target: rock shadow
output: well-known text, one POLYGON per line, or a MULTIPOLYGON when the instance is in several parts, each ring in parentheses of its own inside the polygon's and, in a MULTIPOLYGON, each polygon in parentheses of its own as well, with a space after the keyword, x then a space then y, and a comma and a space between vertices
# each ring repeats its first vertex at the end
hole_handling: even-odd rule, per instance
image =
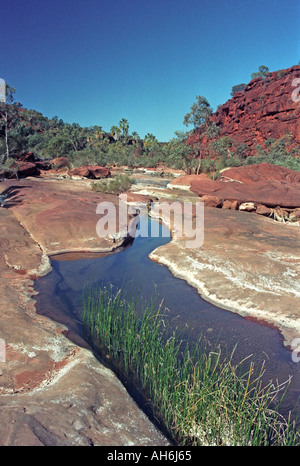
POLYGON ((12 185, 14 186, 10 186, 3 191, 0 195, 0 206, 6 208, 14 207, 15 206, 20 204, 21 202, 20 190, 27 188, 26 189, 31 188, 31 186, 26 186, 12 185))

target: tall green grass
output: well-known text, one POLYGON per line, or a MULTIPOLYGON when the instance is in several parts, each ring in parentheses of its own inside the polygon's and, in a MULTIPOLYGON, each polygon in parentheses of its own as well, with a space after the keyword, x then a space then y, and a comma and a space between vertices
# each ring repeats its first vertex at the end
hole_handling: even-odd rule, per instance
POLYGON ((286 387, 275 386, 271 383, 264 387, 262 382, 263 364, 257 372, 252 362, 244 360, 234 366, 231 356, 224 359, 219 348, 211 352, 200 340, 197 345, 189 346, 183 334, 171 329, 162 310, 162 303, 158 304, 153 300, 149 303, 140 303, 138 299, 131 297, 126 300, 121 290, 115 293, 112 287, 96 289, 86 289, 83 301, 83 319, 89 339, 101 347, 115 364, 129 377, 145 390, 153 405, 154 413, 162 422, 174 440, 179 445, 298 445, 299 437, 291 418, 285 419, 278 413, 278 406, 273 406, 280 392, 281 402, 285 394, 286 387))

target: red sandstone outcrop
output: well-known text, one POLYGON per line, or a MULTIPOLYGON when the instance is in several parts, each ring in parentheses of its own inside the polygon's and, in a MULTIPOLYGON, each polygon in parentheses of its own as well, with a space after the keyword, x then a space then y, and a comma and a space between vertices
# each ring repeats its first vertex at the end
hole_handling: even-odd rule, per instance
POLYGON ((18 167, 17 172, 18 178, 22 178, 30 176, 39 176, 40 174, 40 170, 35 163, 27 162, 20 162, 20 164, 18 164, 18 167))
MULTIPOLYGON (((0 441, 1 445, 105 445, 110 446, 127 445, 167 445, 168 443, 141 412, 114 375, 95 359, 92 352, 69 341, 65 335, 66 327, 38 314, 33 301, 33 278, 49 271, 48 255, 66 250, 108 250, 111 246, 110 240, 95 238, 96 206, 100 200, 109 200, 118 206, 118 197, 96 193, 88 189, 89 181, 30 179, 0 183, 0 193, 6 195, 5 208, 0 208, 0 292, 1 336, 6 342, 6 362, 0 364, 0 402, 1 408, 0 441)), ((254 215, 251 222, 241 212, 207 207, 205 211, 205 235, 203 247, 186 248, 184 237, 160 247, 151 253, 150 258, 168 266, 176 277, 184 278, 205 297, 216 304, 251 318, 264 319, 279 327, 288 343, 299 334, 299 229, 288 225, 275 225, 266 218, 254 215)))
MULTIPOLYGON (((17 163, 21 162, 24 164, 30 163, 36 166, 35 170, 33 167, 30 171, 28 171, 29 167, 28 165, 26 172, 23 169, 24 175, 23 177, 30 176, 39 176, 39 171, 44 170, 42 171, 46 171, 51 168, 51 164, 50 162, 46 160, 42 160, 36 156, 33 152, 24 152, 20 154, 19 154, 16 159, 17 163), (25 174, 29 172, 30 173, 29 175, 25 174)), ((20 178, 21 176, 22 178, 22 172, 20 169, 18 174, 20 178)), ((25 164, 24 167, 26 167, 25 164)))
POLYGON ((51 162, 41 160, 35 157, 35 155, 31 152, 24 152, 15 159, 15 166, 11 169, 5 170, 4 172, 0 172, 0 178, 12 179, 17 178, 25 178, 31 176, 35 177, 40 175, 42 171, 48 171, 52 174, 55 174, 57 170, 65 169, 67 174, 72 177, 86 178, 91 179, 98 179, 110 177, 111 173, 108 168, 96 165, 87 165, 68 170, 70 163, 66 157, 61 157, 51 160, 51 162))
MULTIPOLYGON (((296 209, 300 207, 300 173, 283 167, 266 163, 254 165, 234 168, 223 171, 219 178, 214 181, 209 179, 205 176, 187 175, 172 181, 168 187, 178 187, 183 186, 185 190, 188 188, 199 196, 206 206, 229 208, 235 210, 240 206, 240 210, 255 211, 262 215, 269 215, 271 212, 271 208, 282 208, 290 210, 296 209), (251 203, 255 206, 248 207, 240 204, 251 203)), ((297 216, 292 215, 295 221, 297 216)))
POLYGON ((75 176, 83 178, 95 179, 106 178, 110 176, 111 174, 109 169, 107 168, 96 165, 86 165, 81 167, 75 168, 69 171, 68 173, 71 177, 75 176))
MULTIPOLYGON (((225 103, 219 107, 217 111, 212 115, 211 120, 219 127, 220 131, 218 138, 226 136, 240 143, 245 143, 250 149, 249 155, 254 155, 256 145, 260 145, 265 149, 265 143, 269 138, 279 139, 287 134, 292 135, 292 142, 298 145, 300 144, 300 126, 299 122, 300 114, 300 107, 299 102, 295 102, 292 97, 292 94, 296 89, 293 83, 294 79, 300 78, 300 66, 298 65, 287 69, 270 73, 265 79, 257 78, 250 81, 243 91, 238 92, 230 99, 225 103)), ((197 141, 200 133, 196 131, 190 139, 190 142, 197 141)), ((207 148, 209 144, 210 140, 203 138, 203 146, 207 148)))
POLYGON ((300 172, 294 171, 282 166, 274 165, 267 163, 263 163, 259 164, 256 164, 239 167, 235 167, 224 170, 218 179, 224 181, 230 180, 228 181, 234 180, 239 181, 243 183, 250 182, 262 182, 277 181, 287 183, 294 184, 300 183, 300 172))
POLYGON ((195 181, 191 181, 191 191, 201 196, 209 195, 218 197, 224 200, 228 200, 241 202, 252 202, 265 205, 270 207, 274 207, 278 206, 290 208, 296 208, 300 206, 300 194, 299 185, 293 184, 286 184, 275 180, 268 183, 263 182, 249 183, 225 183, 221 181, 216 181, 208 180, 199 182, 195 181))
POLYGON ((29 176, 39 176, 40 174, 40 169, 36 163, 28 162, 16 161, 16 163, 12 169, 4 169, 6 170, 0 172, 0 179, 2 178, 6 179, 21 178, 25 178, 29 176))
MULTIPOLYGON (((56 181, 47 180, 47 182, 42 178, 33 180, 12 180, 1 183, 0 189, 5 197, 4 206, 13 212, 15 216, 27 231, 34 232, 34 238, 47 255, 51 255, 69 251, 74 252, 90 251, 95 252, 114 249, 127 240, 126 224, 124 227, 124 237, 116 238, 103 238, 98 236, 96 226, 100 216, 96 211, 98 203, 103 201, 113 203, 117 209, 119 201, 117 195, 97 193, 91 190, 89 180, 79 180, 75 183, 69 179, 63 180, 58 189, 56 181)), ((114 216, 114 211, 108 214, 114 216)))
POLYGON ((35 177, 40 175, 41 171, 49 170, 51 167, 50 162, 41 160, 35 156, 33 152, 23 152, 17 156, 14 160, 14 164, 10 169, 6 169, 0 172, 0 178, 10 179, 21 178, 25 178, 31 176, 35 177))
POLYGON ((59 169, 69 167, 70 163, 67 157, 57 157, 59 158, 52 159, 50 163, 51 163, 51 167, 54 168, 59 169))

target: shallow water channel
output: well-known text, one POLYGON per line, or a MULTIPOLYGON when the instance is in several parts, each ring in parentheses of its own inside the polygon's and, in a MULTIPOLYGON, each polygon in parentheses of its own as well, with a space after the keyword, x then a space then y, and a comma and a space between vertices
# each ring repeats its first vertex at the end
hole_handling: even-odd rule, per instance
MULTIPOLYGON (((293 362, 291 352, 284 347, 282 337, 277 330, 246 319, 236 314, 219 308, 201 298, 194 288, 190 286, 183 280, 175 278, 165 266, 155 263, 148 258, 148 254, 157 247, 170 241, 169 231, 161 224, 159 237, 155 238, 138 236, 129 244, 113 253, 107 254, 64 254, 52 258, 52 272, 36 281, 35 286, 38 312, 66 325, 69 339, 82 346, 88 346, 84 340, 81 322, 82 296, 83 290, 86 285, 108 286, 112 285, 117 289, 123 285, 147 300, 152 298, 154 291, 157 297, 164 300, 163 308, 175 327, 182 329, 187 328, 192 341, 202 335, 208 341, 213 349, 220 345, 223 355, 229 355, 236 346, 233 361, 237 363, 248 356, 260 367, 265 360, 265 370, 264 379, 266 383, 271 379, 282 383, 292 376, 292 381, 280 411, 285 415, 290 410, 294 410, 299 417, 300 411, 298 400, 300 393, 300 363, 293 362)), ((141 214, 140 223, 146 222, 151 229, 151 221, 146 214, 141 214)))

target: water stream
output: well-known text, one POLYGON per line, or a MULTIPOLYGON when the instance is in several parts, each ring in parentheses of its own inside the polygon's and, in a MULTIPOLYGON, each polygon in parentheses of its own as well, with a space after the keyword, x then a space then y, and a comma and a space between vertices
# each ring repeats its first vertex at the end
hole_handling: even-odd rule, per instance
MULTIPOLYGON (((282 413, 286 414, 289 410, 295 410, 298 415, 300 414, 298 399, 300 395, 300 363, 293 362, 290 351, 285 348, 280 333, 274 329, 246 319, 234 313, 220 309, 201 298, 195 289, 182 280, 175 278, 165 266, 152 262, 147 255, 157 247, 170 241, 169 231, 161 224, 160 236, 156 238, 139 236, 125 247, 111 254, 84 255, 74 254, 61 255, 52 258, 52 272, 36 281, 35 288, 39 293, 36 298, 38 311, 56 321, 65 324, 68 329, 68 337, 79 345, 88 346, 83 337, 81 321, 82 297, 83 289, 87 284, 110 286, 111 283, 116 289, 122 286, 134 287, 141 298, 150 299, 154 291, 158 298, 163 298, 166 313, 178 328, 188 328, 192 339, 203 335, 213 347, 220 345, 223 353, 229 355, 235 347, 234 361, 238 362, 251 355, 251 359, 259 365, 265 360, 265 370, 264 379, 266 383, 271 379, 282 383, 292 376, 292 381, 282 406, 282 413)), ((150 229, 152 221, 144 214, 140 216, 140 223, 146 222, 150 229)))

